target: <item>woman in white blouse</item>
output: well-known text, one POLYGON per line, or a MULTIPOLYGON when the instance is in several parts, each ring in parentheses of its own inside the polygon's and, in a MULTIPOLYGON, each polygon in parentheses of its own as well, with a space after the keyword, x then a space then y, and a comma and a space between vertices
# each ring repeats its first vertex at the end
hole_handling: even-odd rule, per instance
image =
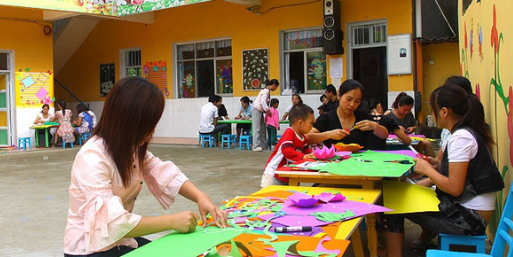
POLYGON ((207 214, 210 213, 217 227, 226 227, 226 214, 213 204, 207 195, 201 191, 170 161, 162 161, 147 150, 148 144, 161 117, 165 104, 161 91, 153 84, 142 78, 132 77, 119 80, 108 94, 100 121, 92 137, 79 151, 72 166, 69 193, 70 204, 64 238, 64 256, 120 256, 150 241, 141 237, 142 236, 167 230, 174 230, 184 233, 190 233, 196 229, 197 221, 200 217, 205 227, 207 214), (148 189, 156 198, 163 208, 167 209, 179 194, 197 203, 199 210, 199 214, 189 211, 152 217, 139 215, 132 213, 137 197, 145 181, 148 189))

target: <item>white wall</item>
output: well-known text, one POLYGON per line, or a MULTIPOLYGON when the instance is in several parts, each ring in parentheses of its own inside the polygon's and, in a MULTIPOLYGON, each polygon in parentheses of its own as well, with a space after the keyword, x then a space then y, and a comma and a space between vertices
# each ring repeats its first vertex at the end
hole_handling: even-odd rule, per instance
MULTIPOLYGON (((15 117, 15 125, 16 123, 15 131, 15 135, 13 135, 13 140, 12 145, 17 145, 18 142, 17 139, 23 137, 31 137, 32 143, 32 147, 35 147, 35 130, 29 128, 35 124, 33 123, 37 116, 41 111, 41 105, 36 108, 16 108, 15 111, 16 112, 15 117)), ((50 108, 49 112, 53 115, 54 111, 54 108, 50 108)))
MULTIPOLYGON (((161 119, 157 125, 154 137, 163 137, 196 138, 198 135, 198 129, 201 107, 208 102, 208 98, 189 98, 187 99, 172 99, 166 100, 166 105, 161 119)), ((230 118, 237 116, 240 110, 240 97, 223 97, 223 103, 227 109, 230 118)), ((320 99, 320 94, 315 94, 311 95, 301 95, 303 102, 313 108, 316 118, 318 115, 317 107, 321 105, 320 99)), ((291 104, 291 96, 272 96, 272 98, 278 98, 280 102, 278 110, 281 118, 284 113, 286 108, 291 104)), ((104 102, 85 102, 85 104, 90 104, 90 108, 97 116, 98 121, 100 120, 104 102)), ((282 129, 277 134, 281 134, 288 125, 282 125, 282 129)), ((256 97, 249 97, 254 101, 256 97)))

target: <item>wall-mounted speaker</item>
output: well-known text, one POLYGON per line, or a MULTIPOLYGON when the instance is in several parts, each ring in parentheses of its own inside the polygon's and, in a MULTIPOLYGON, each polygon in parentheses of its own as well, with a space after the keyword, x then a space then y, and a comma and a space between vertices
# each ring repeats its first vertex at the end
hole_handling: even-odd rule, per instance
POLYGON ((341 29, 340 8, 340 4, 339 0, 324 0, 323 31, 323 37, 322 41, 323 51, 324 54, 344 54, 344 49, 342 45, 343 33, 341 29))

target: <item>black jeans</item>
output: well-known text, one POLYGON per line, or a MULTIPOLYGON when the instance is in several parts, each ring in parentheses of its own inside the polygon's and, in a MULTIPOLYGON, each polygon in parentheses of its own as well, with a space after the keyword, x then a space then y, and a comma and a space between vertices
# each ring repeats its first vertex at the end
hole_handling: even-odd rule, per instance
MULTIPOLYGON (((117 246, 107 251, 94 253, 86 255, 76 255, 64 254, 64 257, 118 257, 128 253, 136 249, 126 246, 117 246)), ((137 242, 138 243, 138 247, 140 247, 151 242, 151 241, 145 238, 141 237, 136 237, 138 238, 134 238, 137 242)))

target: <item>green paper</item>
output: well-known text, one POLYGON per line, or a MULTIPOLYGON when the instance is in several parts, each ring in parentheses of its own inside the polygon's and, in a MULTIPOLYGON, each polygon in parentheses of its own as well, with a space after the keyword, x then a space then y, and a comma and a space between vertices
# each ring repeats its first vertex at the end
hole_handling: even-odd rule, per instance
POLYGON ((173 252, 173 256, 188 257, 194 257, 199 255, 219 244, 227 241, 241 234, 242 232, 231 228, 225 229, 214 227, 209 227, 205 228, 201 227, 197 227, 196 231, 191 233, 185 234, 174 232, 167 235, 154 241, 150 244, 141 247, 123 256, 126 257, 134 257, 138 256, 145 257, 149 256, 154 257, 162 256, 164 257, 168 257, 170 252, 173 252))
POLYGON ((328 222, 335 222, 344 220, 348 218, 353 217, 356 215, 348 209, 346 212, 342 213, 322 212, 315 212, 311 214, 311 215, 316 217, 318 220, 328 222))
POLYGON ((413 160, 411 157, 404 155, 376 152, 371 151, 361 152, 351 154, 352 158, 339 162, 326 163, 325 165, 319 166, 320 172, 327 172, 338 175, 351 176, 383 177, 400 177, 409 171, 414 165, 413 160), (390 162, 391 161, 402 161, 407 160, 411 164, 405 164, 390 162))
MULTIPOLYGON (((233 257, 243 257, 240 253, 237 243, 232 240, 230 240, 231 242, 231 250, 228 256, 233 257)), ((209 252, 205 257, 224 257, 217 252, 217 247, 215 246, 211 248, 209 252)))
POLYGON ((278 256, 279 257, 285 257, 286 254, 289 248, 293 245, 298 243, 300 241, 298 240, 295 240, 293 241, 272 242, 267 243, 272 246, 276 252, 278 256))

